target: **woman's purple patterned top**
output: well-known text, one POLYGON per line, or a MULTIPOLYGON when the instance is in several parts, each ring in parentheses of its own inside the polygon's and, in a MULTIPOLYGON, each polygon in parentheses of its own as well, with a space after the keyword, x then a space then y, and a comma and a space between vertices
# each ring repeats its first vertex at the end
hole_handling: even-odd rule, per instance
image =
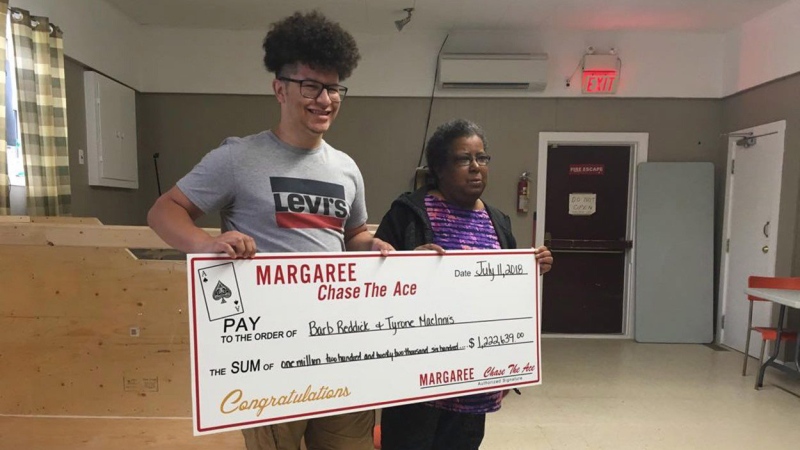
MULTIPOLYGON (((428 194, 425 198, 426 210, 432 226, 434 237, 434 243, 447 250, 494 249, 500 249, 498 238, 489 216, 486 210, 477 210, 465 209, 446 202, 428 194)), ((502 397, 502 391, 488 393, 484 393, 434 401, 429 404, 437 408, 457 412, 477 414, 493 412, 500 408, 502 397)))

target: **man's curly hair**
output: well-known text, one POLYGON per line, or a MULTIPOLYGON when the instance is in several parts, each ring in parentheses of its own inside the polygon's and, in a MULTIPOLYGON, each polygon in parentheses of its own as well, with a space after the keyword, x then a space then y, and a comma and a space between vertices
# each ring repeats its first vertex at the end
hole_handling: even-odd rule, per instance
POLYGON ((359 52, 354 38, 337 23, 331 21, 316 10, 305 14, 298 12, 273 24, 263 41, 264 63, 268 71, 280 76, 285 66, 304 64, 315 70, 332 70, 338 73, 340 80, 348 78, 356 67, 360 58, 359 52))

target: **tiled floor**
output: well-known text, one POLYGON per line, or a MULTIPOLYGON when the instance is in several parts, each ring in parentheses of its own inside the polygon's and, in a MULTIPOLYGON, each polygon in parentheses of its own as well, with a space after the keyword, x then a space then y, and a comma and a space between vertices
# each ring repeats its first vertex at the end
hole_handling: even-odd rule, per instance
MULTIPOLYGON (((753 389, 755 361, 747 377, 741 377, 741 354, 730 351, 717 351, 702 345, 639 344, 622 340, 544 339, 543 344, 543 384, 508 396, 499 412, 489 415, 483 450, 524 449, 547 450, 624 449, 798 449, 800 443, 800 380, 770 370, 764 388, 758 392, 753 389)), ((198 438, 192 437, 190 420, 117 420, 18 418, 0 417, 0 449, 93 449, 244 449, 239 431, 198 438)))
POLYGON ((524 390, 522 396, 509 395, 501 410, 488 418, 487 433, 482 449, 491 450, 509 449, 564 450, 601 449, 615 450, 634 449, 744 449, 767 448, 779 449, 800 448, 800 381, 771 369, 764 388, 757 392, 753 387, 756 362, 752 360, 747 378, 741 376, 742 354, 731 351, 715 351, 705 345, 638 344, 631 341, 544 339, 543 344, 543 382, 541 386, 524 390))

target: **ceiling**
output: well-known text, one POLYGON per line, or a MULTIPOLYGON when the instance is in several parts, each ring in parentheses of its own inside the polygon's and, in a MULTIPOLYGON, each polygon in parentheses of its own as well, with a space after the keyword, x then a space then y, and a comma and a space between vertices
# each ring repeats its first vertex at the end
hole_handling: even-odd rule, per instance
POLYGON ((415 6, 413 19, 402 32, 449 30, 517 30, 568 29, 601 31, 614 30, 644 30, 721 32, 734 28, 755 16, 789 0, 104 0, 116 7, 139 24, 183 28, 199 28, 241 30, 266 30, 271 22, 299 10, 318 9, 350 31, 381 34, 395 31, 393 21, 406 17, 403 8, 415 6))

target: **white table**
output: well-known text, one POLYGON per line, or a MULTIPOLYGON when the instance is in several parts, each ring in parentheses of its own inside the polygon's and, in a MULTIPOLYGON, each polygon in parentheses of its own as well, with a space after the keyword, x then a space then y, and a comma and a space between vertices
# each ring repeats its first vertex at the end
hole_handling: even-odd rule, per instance
MULTIPOLYGON (((770 358, 762 364, 757 377, 756 388, 762 387, 766 368, 770 366, 786 370, 786 366, 774 362, 778 355, 781 343, 781 335, 783 331, 783 324, 787 307, 800 309, 800 290, 787 290, 763 288, 747 288, 744 292, 748 295, 771 301, 780 305, 779 316, 777 326, 777 338, 771 354, 770 358)), ((795 368, 800 372, 800 340, 799 338, 796 345, 795 358, 795 368)))

